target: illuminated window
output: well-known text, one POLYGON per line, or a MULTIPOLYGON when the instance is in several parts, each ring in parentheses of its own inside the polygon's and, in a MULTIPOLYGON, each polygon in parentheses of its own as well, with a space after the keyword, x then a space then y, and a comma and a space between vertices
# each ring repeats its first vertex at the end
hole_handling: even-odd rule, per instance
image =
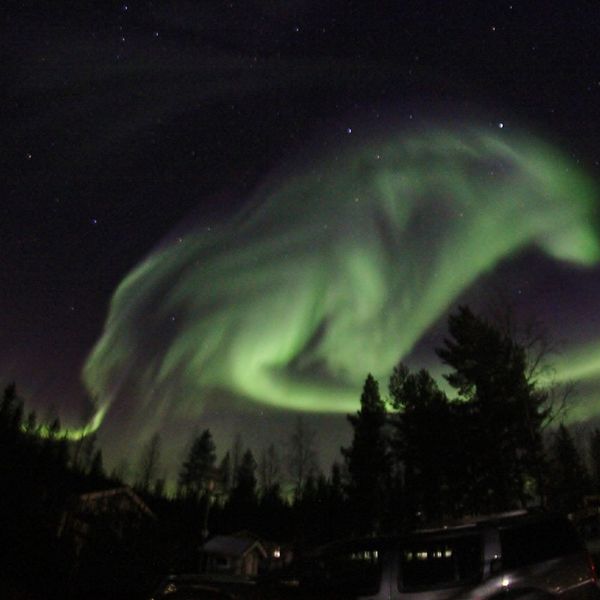
POLYGON ((400 576, 399 584, 402 591, 420 591, 424 589, 430 589, 432 585, 449 586, 461 585, 466 582, 478 580, 481 576, 481 539, 479 535, 472 535, 459 535, 454 538, 417 540, 412 543, 408 542, 403 549, 399 566, 400 576))

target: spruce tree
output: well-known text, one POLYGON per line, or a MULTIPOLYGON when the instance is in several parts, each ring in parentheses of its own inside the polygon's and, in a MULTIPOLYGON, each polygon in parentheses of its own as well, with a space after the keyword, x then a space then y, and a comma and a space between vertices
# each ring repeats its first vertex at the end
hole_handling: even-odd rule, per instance
POLYGON ((385 403, 381 399, 377 382, 370 373, 366 379, 360 399, 360 410, 355 414, 347 417, 353 429, 353 438, 350 446, 342 449, 348 472, 347 492, 357 534, 375 533, 379 528, 384 504, 385 486, 389 473, 389 454, 384 430, 387 415, 385 403))
POLYGON ((242 501, 254 504, 256 501, 256 493, 257 481, 256 476, 257 464, 251 450, 247 449, 243 455, 237 472, 236 485, 232 491, 232 496, 235 495, 242 501))
POLYGON ((178 483, 180 491, 185 497, 199 498, 200 495, 206 491, 208 483, 214 476, 214 467, 216 459, 215 447, 210 430, 205 430, 193 440, 188 455, 179 472, 178 483))
POLYGON ((237 468, 236 484, 231 490, 227 506, 227 511, 229 514, 228 525, 244 529, 252 528, 256 524, 256 520, 258 509, 257 484, 256 474, 257 464, 251 450, 247 449, 242 456, 238 469, 237 468))
POLYGON ((218 468, 219 472, 222 491, 226 494, 228 494, 231 488, 233 477, 231 459, 231 455, 228 450, 225 455, 221 461, 218 468))
POLYGON ((425 369, 415 374, 410 373, 406 366, 402 364, 395 368, 390 379, 389 388, 393 407, 398 410, 392 420, 393 426, 392 447, 397 472, 403 474, 402 481, 397 477, 392 489, 397 493, 403 489, 407 524, 422 521, 431 521, 456 513, 459 499, 465 492, 466 477, 460 479, 457 467, 458 455, 451 407, 446 396, 439 388, 431 376, 425 369))

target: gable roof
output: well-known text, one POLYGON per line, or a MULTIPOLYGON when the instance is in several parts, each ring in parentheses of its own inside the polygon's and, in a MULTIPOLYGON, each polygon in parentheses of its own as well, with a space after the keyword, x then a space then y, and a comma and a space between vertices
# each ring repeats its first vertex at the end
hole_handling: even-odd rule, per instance
POLYGON ((112 510, 118 510, 124 512, 130 511, 134 509, 152 518, 156 518, 155 514, 139 496, 128 486, 124 486, 116 488, 86 493, 79 496, 79 504, 80 508, 86 508, 95 511, 103 512, 109 508, 112 510))
POLYGON ((209 554, 214 554, 233 557, 243 557, 256 549, 265 558, 267 554, 261 543, 255 539, 233 536, 226 536, 218 535, 207 541, 202 547, 202 551, 209 554))

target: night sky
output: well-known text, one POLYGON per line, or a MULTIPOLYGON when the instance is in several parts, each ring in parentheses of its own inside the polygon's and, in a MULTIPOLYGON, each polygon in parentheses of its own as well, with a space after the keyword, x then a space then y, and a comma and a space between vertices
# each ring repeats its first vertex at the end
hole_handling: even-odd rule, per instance
POLYGON ((283 443, 298 413, 317 429, 325 467, 350 434, 343 415, 357 408, 362 380, 372 370, 385 390, 390 369, 399 359, 443 373, 432 350, 442 337, 448 312, 464 301, 482 311, 501 295, 524 316, 539 318, 562 351, 553 358, 558 380, 577 380, 579 393, 569 416, 573 422, 595 417, 600 376, 600 272, 596 221, 600 183, 600 8, 593 2, 248 2, 79 2, 75 8, 11 2, 0 27, 3 64, 0 308, 0 384, 15 381, 27 404, 46 419, 56 415, 74 430, 92 417, 91 397, 105 416, 97 434, 110 466, 129 456, 157 430, 161 432, 166 466, 177 464, 193 430, 210 428, 222 453, 238 431, 257 454, 269 442, 283 443))

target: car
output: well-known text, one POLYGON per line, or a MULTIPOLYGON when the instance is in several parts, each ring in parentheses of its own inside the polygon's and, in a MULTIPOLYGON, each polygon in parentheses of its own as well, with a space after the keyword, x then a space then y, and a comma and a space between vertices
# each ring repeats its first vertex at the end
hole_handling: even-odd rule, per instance
POLYGON ((421 530, 402 536, 356 539, 330 544, 317 550, 297 573, 295 579, 288 577, 275 593, 272 585, 265 598, 315 599, 408 600, 539 600, 553 598, 585 600, 600 598, 600 593, 593 564, 572 523, 563 515, 537 512, 520 512, 475 519, 457 524, 421 530))

